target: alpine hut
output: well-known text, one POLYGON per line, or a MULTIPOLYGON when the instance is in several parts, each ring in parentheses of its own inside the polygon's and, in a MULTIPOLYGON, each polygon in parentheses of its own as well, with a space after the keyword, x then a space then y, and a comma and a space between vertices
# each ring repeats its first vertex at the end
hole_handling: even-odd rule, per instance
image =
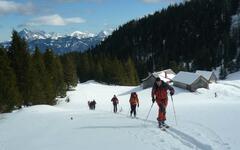
POLYGON ((194 92, 199 88, 207 88, 207 89, 209 88, 209 84, 207 80, 208 79, 206 79, 202 76, 198 74, 194 73, 187 72, 181 71, 171 80, 173 81, 173 85, 180 88, 186 89, 192 92, 194 92))
POLYGON ((209 83, 211 83, 215 82, 216 83, 218 78, 217 77, 215 73, 211 71, 208 71, 198 70, 197 69, 196 74, 198 74, 202 76, 207 79, 209 83))

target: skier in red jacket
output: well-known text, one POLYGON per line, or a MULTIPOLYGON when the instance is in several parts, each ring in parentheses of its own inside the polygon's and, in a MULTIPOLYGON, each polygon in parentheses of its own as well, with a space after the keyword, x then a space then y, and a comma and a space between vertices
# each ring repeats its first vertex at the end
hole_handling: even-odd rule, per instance
POLYGON ((157 120, 158 120, 159 126, 160 128, 164 127, 168 127, 166 128, 170 127, 165 124, 166 116, 166 109, 168 102, 167 90, 169 90, 171 95, 173 95, 175 91, 173 90, 175 89, 163 81, 158 77, 155 82, 152 88, 152 101, 154 104, 155 100, 159 107, 159 112, 157 120))
POLYGON ((130 104, 131 109, 130 114, 131 118, 132 116, 133 113, 135 118, 136 118, 136 107, 138 106, 139 108, 139 100, 136 92, 132 92, 130 98, 129 102, 130 104))

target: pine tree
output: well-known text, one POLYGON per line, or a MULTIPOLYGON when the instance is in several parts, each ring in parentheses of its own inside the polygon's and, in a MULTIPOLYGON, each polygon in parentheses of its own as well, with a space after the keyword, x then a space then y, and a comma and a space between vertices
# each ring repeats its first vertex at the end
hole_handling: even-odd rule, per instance
POLYGON ((227 71, 224 65, 222 65, 220 69, 219 78, 219 79, 223 80, 226 79, 227 73, 227 71))
POLYGON ((236 62, 232 61, 230 61, 228 65, 228 69, 229 73, 233 73, 237 71, 237 69, 236 62))
MULTIPOLYGON (((58 88, 59 88, 58 85, 59 84, 58 81, 57 69, 58 69, 56 64, 55 57, 51 49, 47 49, 44 54, 44 62, 46 69, 48 79, 49 77, 48 83, 50 86, 50 88, 48 92, 47 91, 47 95, 49 102, 47 103, 52 104, 56 103, 55 102, 55 97, 58 96, 59 93, 58 88)), ((60 82, 62 82, 61 80, 60 82)))
POLYGON ((131 85, 137 85, 139 83, 139 79, 137 73, 134 63, 130 57, 129 57, 126 63, 126 70, 129 81, 128 83, 131 85))
POLYGON ((30 88, 31 88, 29 84, 30 66, 29 68, 30 62, 30 55, 29 55, 26 41, 19 36, 16 30, 12 32, 12 37, 11 46, 9 47, 8 54, 11 62, 11 66, 13 69, 16 75, 17 81, 17 86, 23 100, 24 105, 28 105, 29 103, 30 88))
POLYGON ((56 78, 55 85, 56 83, 57 96, 61 96, 62 97, 66 96, 66 92, 67 88, 66 83, 64 81, 64 72, 63 67, 61 61, 59 57, 55 57, 56 71, 56 78))
POLYGON ((7 112, 11 111, 14 107, 15 106, 20 106, 22 102, 21 101, 18 89, 16 83, 16 78, 14 72, 10 66, 10 62, 8 58, 5 50, 0 46, 0 85, 0 113, 3 112, 7 112))
POLYGON ((90 66, 88 56, 87 54, 83 54, 83 56, 82 54, 79 60, 78 72, 79 76, 79 80, 82 82, 87 81, 89 78, 90 66))
POLYGON ((76 66, 74 64, 73 59, 69 56, 65 56, 62 61, 63 66, 64 70, 64 80, 67 86, 67 89, 70 90, 72 86, 73 87, 76 86, 78 82, 77 74, 76 70, 76 66))
POLYGON ((179 67, 175 61, 170 61, 169 64, 170 68, 174 71, 177 72, 181 71, 179 68, 179 67))
POLYGON ((240 54, 239 54, 236 61, 236 68, 238 72, 240 69, 240 54))
POLYGON ((110 59, 111 63, 110 65, 109 63, 109 69, 110 67, 109 73, 111 81, 111 83, 115 84, 122 85, 126 84, 128 82, 127 79, 127 75, 125 69, 124 71, 124 66, 122 62, 120 61, 115 57, 115 59, 114 57, 111 61, 110 59))
MULTIPOLYGON (((44 61, 48 76, 48 77, 50 80, 49 82, 52 86, 53 90, 50 90, 49 95, 50 97, 54 99, 57 95, 58 96, 64 97, 66 93, 66 85, 64 81, 64 79, 63 68, 59 57, 55 56, 51 49, 47 49, 44 54, 44 61)), ((53 99, 50 103, 50 104, 54 104, 55 102, 53 99)))
POLYGON ((102 61, 103 71, 103 78, 104 76, 103 80, 104 82, 109 83, 113 83, 113 79, 112 81, 113 76, 112 73, 114 68, 111 67, 113 63, 112 64, 112 59, 111 61, 108 57, 104 57, 102 61))
POLYGON ((37 48, 36 46, 35 51, 32 57, 31 64, 31 77, 30 77, 32 85, 32 97, 30 98, 33 104, 33 105, 40 104, 48 104, 49 98, 47 96, 51 85, 48 84, 48 79, 46 69, 44 64, 43 57, 38 47, 37 48))
POLYGON ((98 81, 102 81, 103 79, 103 68, 100 62, 98 61, 96 64, 95 69, 96 73, 95 74, 95 79, 98 81))

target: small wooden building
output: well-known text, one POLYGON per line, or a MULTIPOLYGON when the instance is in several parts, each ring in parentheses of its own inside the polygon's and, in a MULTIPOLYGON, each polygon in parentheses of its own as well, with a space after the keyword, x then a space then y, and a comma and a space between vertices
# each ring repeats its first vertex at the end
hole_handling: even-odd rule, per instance
POLYGON ((208 79, 206 79, 202 76, 198 74, 194 73, 180 71, 172 80, 173 80, 173 85, 180 88, 186 89, 192 92, 194 92, 199 88, 207 88, 207 89, 209 88, 209 84, 207 80, 208 79))
POLYGON ((197 69, 196 74, 198 74, 202 76, 207 79, 209 83, 211 83, 215 82, 216 83, 218 78, 217 77, 215 73, 211 71, 208 71, 198 70, 197 69))
POLYGON ((158 72, 150 73, 149 76, 142 80, 142 85, 143 89, 145 89, 153 86, 154 83, 157 77, 158 77, 165 82, 170 82, 172 78, 176 75, 174 71, 171 70, 173 69, 165 69, 167 70, 163 70, 158 72))

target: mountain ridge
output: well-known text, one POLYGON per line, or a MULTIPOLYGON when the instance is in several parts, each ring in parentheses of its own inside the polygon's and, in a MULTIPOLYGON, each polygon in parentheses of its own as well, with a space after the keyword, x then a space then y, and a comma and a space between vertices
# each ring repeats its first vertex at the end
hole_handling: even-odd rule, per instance
MULTIPOLYGON (((55 53, 60 54, 66 53, 74 51, 82 52, 86 51, 86 50, 94 47, 99 44, 103 41, 111 34, 112 30, 105 30, 101 31, 97 34, 79 31, 75 31, 69 34, 64 35, 60 35, 59 33, 52 32, 48 33, 44 31, 35 31, 24 28, 24 29, 18 32, 20 36, 26 40, 29 46, 29 49, 32 53, 37 45, 40 49, 42 53, 43 52, 48 48, 52 48, 55 53)), ((5 41, 0 43, 5 47, 9 47, 10 46, 10 42, 8 41, 5 41)))

